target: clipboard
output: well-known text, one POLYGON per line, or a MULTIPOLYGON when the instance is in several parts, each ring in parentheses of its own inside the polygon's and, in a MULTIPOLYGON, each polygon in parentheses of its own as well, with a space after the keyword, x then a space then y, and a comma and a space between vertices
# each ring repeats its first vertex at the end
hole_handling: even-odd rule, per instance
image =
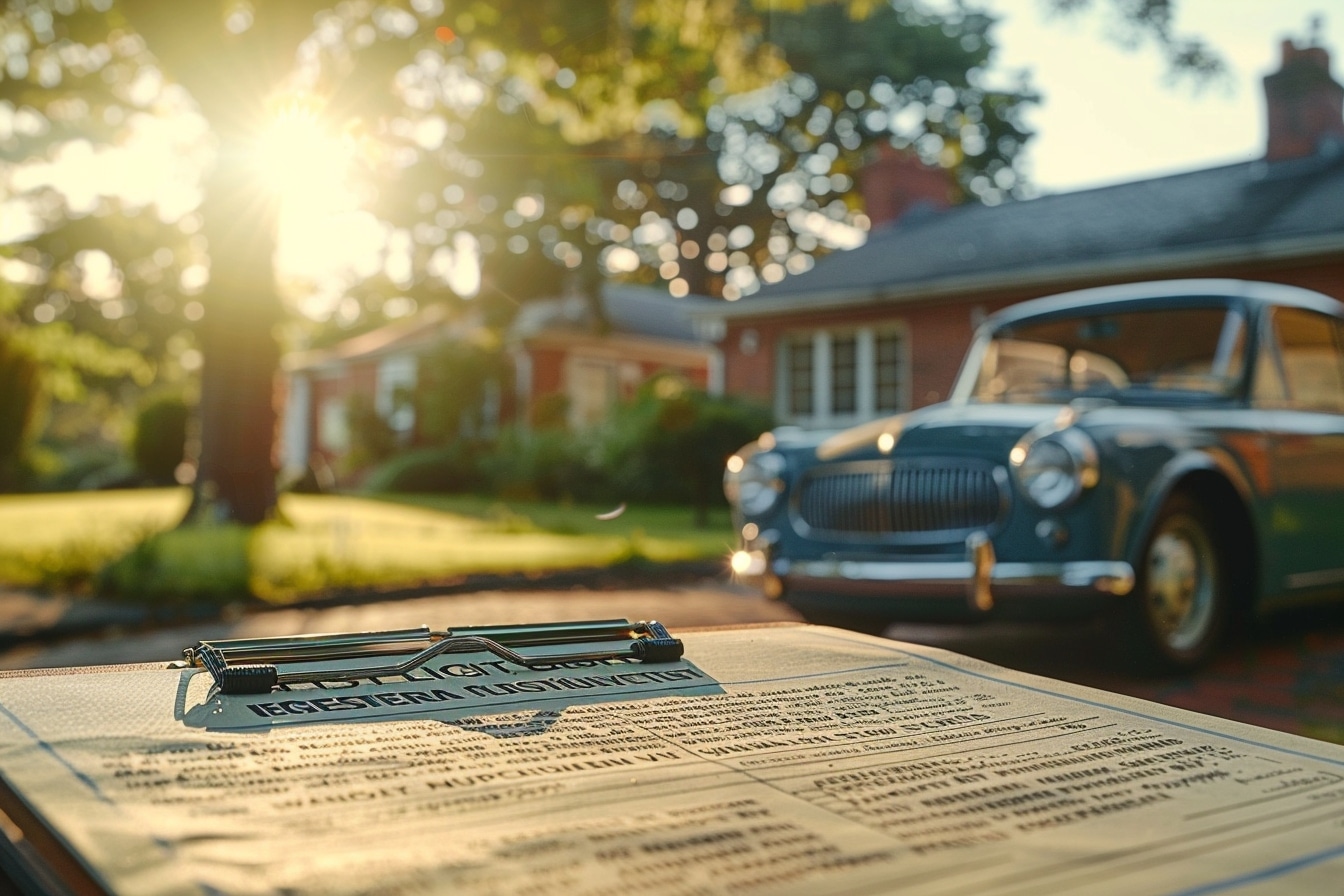
POLYGON ((654 873, 703 893, 888 892, 1001 896, 1029 891, 1073 894, 1329 892, 1344 871, 1344 748, 1002 669, 942 651, 812 625, 678 632, 680 659, 652 661, 632 645, 664 640, 661 626, 603 620, 572 625, 405 632, 212 642, 226 668, 274 666, 273 692, 225 694, 197 644, 191 661, 0 675, 0 866, 22 892, 94 894, 433 892, 611 893, 632 890, 654 873), (388 681, 350 684, 350 670, 383 672, 419 655, 426 673, 397 686, 424 691, 475 688, 487 696, 464 718, 431 701, 382 701, 378 717, 304 710, 288 727, 192 728, 171 712, 180 692, 211 693, 211 706, 320 704, 333 710, 392 689, 388 681), (423 651, 452 637, 484 638, 531 663, 461 641, 424 660, 423 651), (669 686, 639 693, 621 683, 637 679, 669 686))
POLYGON ((209 670, 221 694, 265 694, 282 685, 319 682, 331 677, 364 679, 406 674, 434 658, 449 653, 487 652, 524 668, 537 668, 568 662, 629 658, 643 663, 667 663, 681 658, 685 647, 659 621, 604 620, 505 626, 478 626, 436 630, 425 627, 377 632, 312 634, 299 636, 202 641, 184 650, 183 666, 209 670), (396 655, 403 659, 370 665, 338 667, 320 664, 335 661, 396 655), (297 663, 318 664, 285 671, 284 666, 297 663), (519 652, 538 647, 546 648, 545 652, 519 652))
MULTIPOLYGON (((407 675, 436 657, 448 654, 485 653, 527 670, 595 661, 624 661, 655 664, 667 664, 682 658, 685 645, 660 622, 607 619, 503 626, 469 626, 437 630, 425 625, 416 628, 380 631, 316 633, 292 636, 204 640, 183 649, 183 659, 162 664, 137 664, 126 668, 208 673, 212 679, 211 693, 232 697, 266 694, 280 688, 333 680, 372 679, 407 675)), ((14 787, 0 773, 0 893, 100 895, 110 893, 82 859, 14 787)), ((176 715, 182 716, 180 688, 176 715)))

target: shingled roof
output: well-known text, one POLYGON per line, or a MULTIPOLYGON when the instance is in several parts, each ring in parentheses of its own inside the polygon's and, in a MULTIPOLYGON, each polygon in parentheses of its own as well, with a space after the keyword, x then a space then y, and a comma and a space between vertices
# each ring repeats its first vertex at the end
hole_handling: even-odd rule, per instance
MULTIPOLYGON (((693 313, 718 306, 720 302, 703 296, 671 297, 665 289, 607 281, 601 287, 602 308, 611 333, 689 343, 706 342, 706 337, 697 328, 693 313)), ((558 298, 537 300, 523 304, 511 330, 514 338, 528 338, 544 331, 592 330, 594 325, 588 300, 577 294, 558 298)))
POLYGON ((1135 182, 1008 203, 994 207, 971 205, 901 221, 873 232, 864 246, 823 257, 812 270, 771 286, 719 312, 731 317, 928 298, 983 289, 1050 287, 1062 283, 1170 276, 1182 271, 1257 260, 1301 259, 1344 251, 1344 149, 1332 144, 1312 156, 1273 162, 1259 160, 1135 182))

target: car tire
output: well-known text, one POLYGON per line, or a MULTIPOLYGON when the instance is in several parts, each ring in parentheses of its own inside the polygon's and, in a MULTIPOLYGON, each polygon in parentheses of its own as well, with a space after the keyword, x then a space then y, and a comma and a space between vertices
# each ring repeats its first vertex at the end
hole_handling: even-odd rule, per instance
POLYGON ((1159 673, 1187 672, 1207 661, 1214 653, 1223 637, 1230 607, 1231 579, 1226 545, 1207 510, 1186 493, 1180 491, 1170 497, 1158 515, 1148 535, 1136 574, 1136 588, 1125 599, 1129 636, 1126 643, 1144 671, 1159 673))

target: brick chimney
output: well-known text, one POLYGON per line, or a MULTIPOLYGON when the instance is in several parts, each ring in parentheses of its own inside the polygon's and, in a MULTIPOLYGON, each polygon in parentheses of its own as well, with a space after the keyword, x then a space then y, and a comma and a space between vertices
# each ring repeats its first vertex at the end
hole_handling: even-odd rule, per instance
POLYGON ((920 208, 943 210, 952 205, 952 185, 947 172, 942 169, 926 165, 912 152, 899 150, 884 142, 879 145, 877 157, 859 172, 860 186, 865 206, 865 211, 874 227, 898 220, 913 209, 920 208))
POLYGON ((1286 38, 1282 43, 1282 61, 1279 71, 1263 77, 1268 125, 1266 162, 1313 155, 1332 142, 1344 147, 1344 88, 1331 77, 1329 52, 1317 44, 1313 34, 1308 46, 1300 47, 1286 38))

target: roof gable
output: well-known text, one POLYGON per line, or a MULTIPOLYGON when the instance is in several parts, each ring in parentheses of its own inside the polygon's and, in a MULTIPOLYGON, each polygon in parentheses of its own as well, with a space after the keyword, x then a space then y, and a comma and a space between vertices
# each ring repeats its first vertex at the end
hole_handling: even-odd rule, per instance
MULTIPOLYGON (((673 297, 665 289, 607 281, 601 285, 602 310, 611 333, 688 343, 705 342, 695 323, 693 313, 720 305, 719 301, 700 296, 673 297)), ((522 306, 511 330, 513 338, 528 338, 543 331, 566 330, 592 331, 594 324, 587 299, 579 294, 559 298, 534 300, 522 306)))
MULTIPOLYGON (((419 354, 449 339, 467 339, 482 328, 477 314, 454 317, 446 306, 431 305, 417 314, 342 341, 327 348, 289 353, 284 360, 285 369, 293 371, 342 366, 355 361, 374 361, 393 356, 419 354)), ((693 313, 722 304, 718 301, 701 296, 674 297, 661 288, 606 281, 601 288, 603 310, 612 335, 699 347, 708 341, 693 313)), ((577 294, 564 297, 528 301, 521 307, 509 335, 515 339, 527 339, 544 333, 559 335, 594 332, 587 300, 577 294)))
POLYGON ((1050 282, 1052 274, 1071 269, 1077 274, 1118 264, 1133 278, 1170 270, 1170 261, 1216 253, 1240 257, 1280 257, 1318 245, 1319 251, 1344 249, 1344 155, 1321 155, 1272 163, 1248 162, 1071 193, 1056 194, 994 206, 969 205, 874 231, 864 246, 822 258, 811 271, 787 279, 741 301, 728 314, 768 313, 822 300, 830 304, 856 303, 930 290, 947 281, 1050 282))

